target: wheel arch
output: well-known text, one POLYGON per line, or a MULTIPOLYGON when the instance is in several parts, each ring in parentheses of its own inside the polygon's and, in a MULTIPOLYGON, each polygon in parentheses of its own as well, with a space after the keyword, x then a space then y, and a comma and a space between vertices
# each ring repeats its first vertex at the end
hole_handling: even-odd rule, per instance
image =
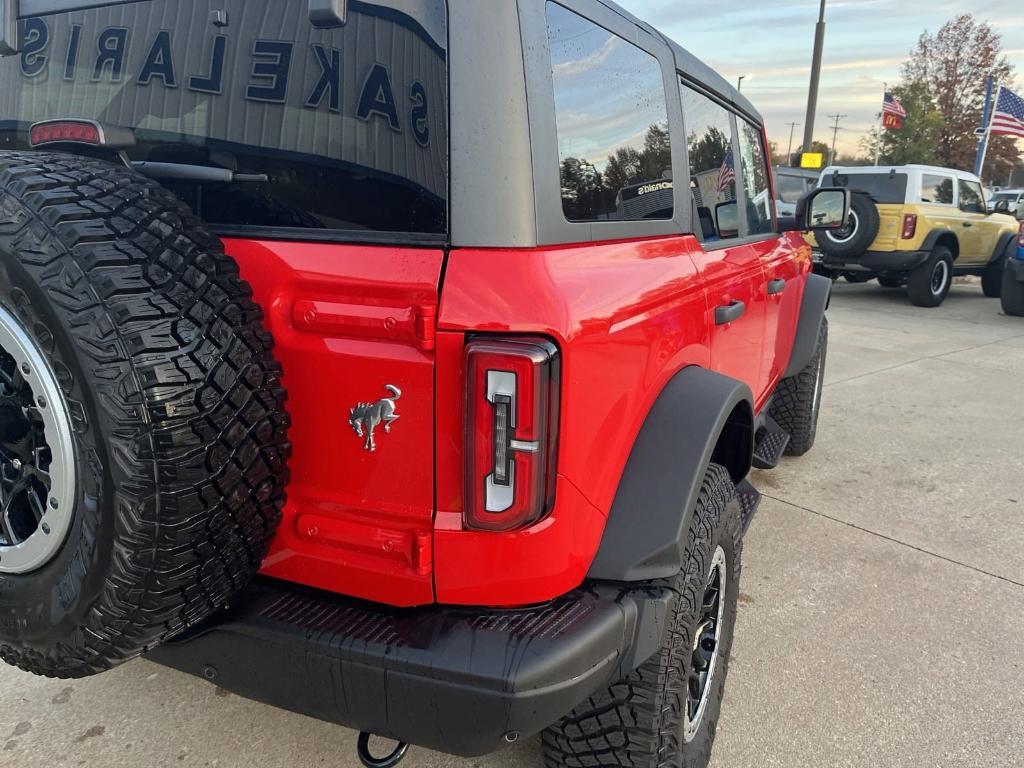
POLYGON ((955 233, 948 229, 936 229, 928 234, 922 246, 921 250, 930 251, 939 246, 945 246, 949 248, 951 252, 954 262, 958 259, 960 251, 959 245, 959 241, 955 233))
POLYGON ((750 469, 754 435, 753 395, 746 384, 710 370, 691 365, 675 375, 658 396, 638 434, 617 489, 598 551, 587 574, 589 578, 632 582, 672 576, 682 567, 688 530, 707 466, 713 462, 726 466, 735 483, 744 478, 750 469))

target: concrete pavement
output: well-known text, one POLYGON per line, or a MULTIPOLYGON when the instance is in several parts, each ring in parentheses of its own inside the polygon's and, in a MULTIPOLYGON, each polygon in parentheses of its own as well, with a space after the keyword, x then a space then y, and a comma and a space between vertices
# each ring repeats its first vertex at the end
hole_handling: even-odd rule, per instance
MULTIPOLYGON (((1021 460, 1024 377, 1024 320, 1000 316, 998 302, 983 298, 977 284, 958 284, 941 309, 913 309, 901 291, 839 283, 830 313, 831 337, 826 388, 817 445, 810 454, 752 479, 768 495, 747 539, 737 639, 713 763, 716 768, 880 766, 1024 766, 1024 465, 1021 460)), ((48 681, 0 666, 0 766, 104 768, 356 766, 355 733, 241 699, 195 679, 140 660, 99 677, 78 681, 48 681)), ((413 748, 402 768, 523 768, 541 765, 536 739, 475 761, 461 760, 413 748)))

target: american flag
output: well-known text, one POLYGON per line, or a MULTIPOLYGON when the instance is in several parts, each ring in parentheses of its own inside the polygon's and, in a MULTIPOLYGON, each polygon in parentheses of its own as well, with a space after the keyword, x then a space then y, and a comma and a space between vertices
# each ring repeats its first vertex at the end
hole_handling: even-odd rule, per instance
POLYGON ((882 110, 883 114, 892 114, 902 118, 908 117, 906 110, 895 96, 890 92, 885 92, 882 110))
POLYGON ((1024 99, 1014 93, 1005 87, 1001 87, 998 96, 991 123, 990 134, 1007 135, 1024 138, 1024 99))
POLYGON ((727 150, 721 166, 719 170, 718 179, 716 187, 716 193, 720 197, 731 184, 735 183, 736 178, 733 152, 730 146, 727 150))

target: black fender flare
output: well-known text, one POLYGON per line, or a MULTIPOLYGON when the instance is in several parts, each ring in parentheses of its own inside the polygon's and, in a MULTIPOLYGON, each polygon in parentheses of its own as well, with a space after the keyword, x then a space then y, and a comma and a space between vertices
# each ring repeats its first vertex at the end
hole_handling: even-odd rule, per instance
POLYGON ((748 473, 753 450, 753 397, 747 384, 696 365, 679 371, 662 390, 648 414, 634 444, 618 487, 599 548, 587 578, 631 582, 675 576, 682 567, 689 527, 708 463, 715 461, 727 467, 736 483, 748 473))
POLYGON ((992 264, 1004 256, 1008 258, 1013 255, 1013 250, 1016 245, 1017 237, 1017 233, 1003 233, 1000 237, 987 264, 992 264))
POLYGON ((952 230, 945 228, 938 228, 932 230, 926 237, 920 249, 922 251, 932 251, 937 244, 940 238, 946 237, 950 238, 957 244, 953 254, 954 260, 959 257, 959 240, 956 235, 952 230))
POLYGON ((807 278, 804 290, 798 323, 789 363, 782 378, 789 378, 800 372, 814 357, 824 314, 830 303, 832 281, 820 275, 810 274, 807 278))

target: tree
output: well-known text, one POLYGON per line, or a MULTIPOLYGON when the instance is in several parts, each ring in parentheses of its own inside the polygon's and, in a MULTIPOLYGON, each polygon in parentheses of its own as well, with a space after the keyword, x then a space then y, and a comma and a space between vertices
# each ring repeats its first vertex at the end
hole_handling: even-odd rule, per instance
MULTIPOLYGON (((945 164, 939 152, 944 121, 936 106, 928 85, 925 81, 911 81, 892 88, 893 95, 904 107, 908 114, 901 129, 887 129, 881 132, 881 142, 880 161, 886 164, 899 165, 915 163, 937 165, 945 164)), ((862 139, 861 146, 866 155, 873 159, 879 147, 878 131, 862 139)))
MULTIPOLYGON (((937 159, 940 164, 964 170, 973 170, 977 141, 973 132, 981 123, 987 80, 991 76, 997 84, 1013 82, 1014 69, 1002 52, 1001 36, 987 23, 977 21, 971 14, 961 14, 943 25, 936 34, 923 33, 901 73, 903 86, 918 82, 926 86, 942 119, 942 125, 938 132, 937 159)), ((986 175, 1005 177, 1021 156, 1014 140, 1007 137, 994 137, 989 146, 986 164, 986 175)))
POLYGON ((725 159, 726 152, 731 142, 730 138, 722 131, 715 127, 710 127, 698 140, 698 136, 695 132, 689 139, 689 161, 692 168, 706 169, 719 168, 725 159))

